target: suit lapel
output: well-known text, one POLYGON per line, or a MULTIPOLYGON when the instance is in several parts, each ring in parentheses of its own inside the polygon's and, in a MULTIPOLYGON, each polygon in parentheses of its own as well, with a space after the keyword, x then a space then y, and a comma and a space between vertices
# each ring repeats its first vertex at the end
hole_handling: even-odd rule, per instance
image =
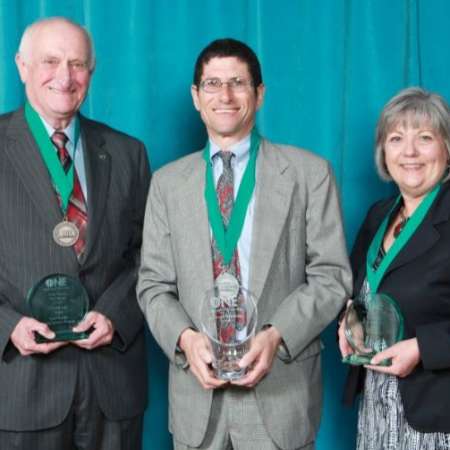
POLYGON ((200 153, 196 153, 183 170, 181 175, 184 179, 186 183, 181 183, 181 188, 179 210, 180 225, 190 243, 189 248, 189 255, 192 266, 196 268, 196 272, 201 279, 201 284, 205 286, 205 290, 212 288, 213 284, 212 257, 211 249, 210 230, 204 193, 205 187, 205 164, 200 153))
MULTIPOLYGON (((383 280, 393 271, 409 263, 424 254, 439 241, 440 235, 435 225, 449 220, 450 211, 445 207, 446 203, 444 197, 450 195, 450 187, 449 182, 444 183, 441 191, 421 225, 392 262, 384 274, 383 280)), ((374 236, 385 217, 391 209, 394 199, 392 201, 383 205, 379 211, 374 212, 374 216, 371 222, 371 237, 367 242, 362 262, 364 269, 355 284, 355 292, 358 292, 366 273, 366 255, 369 247, 374 236)))
POLYGON ((419 229, 414 234, 392 262, 388 269, 386 270, 385 277, 391 272, 417 258, 430 249, 439 239, 439 234, 433 226, 430 218, 427 218, 421 225, 419 229))
POLYGON ((85 165, 88 196, 87 204, 88 212, 88 218, 86 248, 82 261, 86 261, 93 248, 103 220, 106 203, 108 199, 108 192, 110 180, 111 164, 111 157, 106 148, 103 137, 98 133, 94 132, 88 121, 82 117, 81 120, 81 132, 83 139, 83 153, 85 165))
POLYGON ((50 179, 48 171, 43 161, 36 143, 29 129, 24 117, 23 108, 13 113, 6 135, 7 142, 5 147, 5 151, 12 163, 28 194, 42 218, 48 225, 50 230, 63 219, 63 215, 58 203, 55 191, 50 179))
POLYGON ((447 204, 442 198, 449 195, 448 182, 443 185, 439 194, 422 223, 407 243, 395 258, 386 272, 385 277, 394 270, 408 263, 422 255, 438 242, 440 235, 435 225, 444 221, 448 221, 450 212, 443 205, 447 204))
POLYGON ((255 294, 256 298, 260 297, 264 288, 277 245, 280 239, 285 222, 291 206, 291 199, 295 182, 284 174, 289 164, 275 147, 263 140, 258 157, 257 163, 255 209, 253 224, 250 263, 250 274, 249 289, 255 294))

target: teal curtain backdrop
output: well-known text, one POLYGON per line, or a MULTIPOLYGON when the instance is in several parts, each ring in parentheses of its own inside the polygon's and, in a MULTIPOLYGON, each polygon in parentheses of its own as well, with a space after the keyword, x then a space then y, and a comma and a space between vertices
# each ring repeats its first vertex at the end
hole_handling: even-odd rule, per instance
MULTIPOLYGON (((142 139, 147 146, 153 169, 202 147, 205 141, 205 132, 190 99, 190 87, 194 62, 199 51, 211 40, 221 37, 232 37, 245 41, 257 52, 262 64, 267 93, 264 106, 258 115, 258 126, 263 135, 272 140, 308 148, 328 159, 334 167, 341 193, 349 247, 368 207, 374 200, 392 193, 392 186, 382 183, 375 174, 372 154, 374 127, 382 105, 400 89, 409 85, 421 85, 450 99, 450 60, 449 55, 450 3, 446 0, 91 0, 0 0, 0 111, 5 112, 16 108, 23 103, 23 90, 14 65, 14 57, 20 37, 26 25, 39 18, 58 15, 66 16, 86 26, 94 37, 98 63, 83 111, 87 116, 107 123, 142 139)), ((354 448, 356 413, 341 406, 340 401, 345 369, 341 364, 335 340, 335 326, 331 325, 323 334, 326 347, 323 355, 325 395, 322 421, 317 446, 318 450, 348 450, 354 448)), ((145 450, 167 450, 172 448, 167 429, 167 361, 149 335, 150 403, 145 422, 145 450)))

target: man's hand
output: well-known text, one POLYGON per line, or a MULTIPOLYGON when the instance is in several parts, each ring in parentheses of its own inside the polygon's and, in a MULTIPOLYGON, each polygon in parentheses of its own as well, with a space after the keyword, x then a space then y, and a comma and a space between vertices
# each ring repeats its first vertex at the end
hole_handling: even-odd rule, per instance
POLYGON ((242 358, 239 363, 240 367, 249 369, 243 378, 232 382, 232 384, 251 388, 255 386, 271 369, 274 357, 275 357, 278 347, 281 342, 281 336, 278 330, 274 327, 270 327, 260 332, 252 339, 250 349, 242 358))
POLYGON ((93 329, 88 338, 80 340, 71 341, 71 343, 87 350, 91 350, 103 346, 108 345, 111 343, 114 333, 114 328, 112 322, 107 317, 100 313, 95 311, 90 311, 85 317, 83 321, 73 328, 73 332, 84 332, 93 329))
POLYGON ((211 370, 212 354, 210 344, 206 335, 188 328, 181 333, 179 340, 179 346, 184 353, 189 364, 189 368, 204 389, 215 389, 223 386, 228 382, 226 381, 217 379, 214 375, 212 368, 211 370))
POLYGON ((22 356, 26 356, 39 353, 43 354, 47 354, 67 344, 67 342, 36 343, 35 338, 35 332, 37 332, 44 337, 48 339, 52 339, 56 336, 50 329, 47 324, 40 322, 33 318, 29 317, 23 317, 18 323, 11 334, 10 338, 14 346, 15 346, 22 356))
POLYGON ((410 374, 420 361, 420 353, 416 337, 408 340, 401 341, 388 348, 383 351, 376 354, 372 359, 370 365, 365 365, 366 368, 379 372, 390 374, 403 378, 410 374), (386 359, 391 359, 391 365, 386 367, 376 365, 386 359))

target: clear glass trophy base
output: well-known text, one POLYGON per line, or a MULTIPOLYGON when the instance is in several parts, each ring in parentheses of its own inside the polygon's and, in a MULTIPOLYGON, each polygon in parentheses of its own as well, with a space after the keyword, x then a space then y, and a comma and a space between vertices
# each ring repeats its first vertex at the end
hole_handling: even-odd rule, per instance
POLYGON ((250 339, 240 344, 229 344, 223 345, 213 344, 213 357, 214 355, 213 366, 215 375, 218 379, 230 381, 242 378, 246 374, 246 369, 239 366, 239 362, 243 355, 249 350, 250 344, 250 339))
POLYGON ((217 379, 228 381, 233 381, 242 378, 245 374, 245 369, 240 368, 238 365, 233 363, 234 364, 229 364, 229 368, 226 363, 220 367, 214 369, 214 373, 217 379))

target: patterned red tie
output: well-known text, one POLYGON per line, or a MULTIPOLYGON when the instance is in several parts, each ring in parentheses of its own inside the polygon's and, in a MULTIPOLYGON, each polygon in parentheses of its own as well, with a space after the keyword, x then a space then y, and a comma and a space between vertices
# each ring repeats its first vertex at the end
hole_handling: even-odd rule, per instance
MULTIPOLYGON (((86 204, 79 180, 77 173, 74 166, 74 182, 73 191, 69 201, 66 213, 66 219, 76 225, 79 231, 79 237, 77 241, 74 245, 74 249, 79 260, 84 253, 86 241, 87 217, 87 211, 86 204)), ((59 159, 64 170, 67 173, 71 166, 72 160, 66 148, 66 145, 68 138, 65 133, 59 131, 55 131, 52 136, 51 139, 57 150, 59 159)), ((61 206, 61 200, 58 194, 58 199, 61 206)))
MULTIPOLYGON (((216 155, 222 159, 223 170, 216 187, 217 197, 225 230, 229 223, 234 203, 234 177, 231 163, 234 153, 227 151, 219 151, 216 155)), ((240 267, 237 249, 235 249, 232 259, 229 265, 224 264, 223 256, 217 246, 215 239, 212 239, 213 270, 214 280, 226 271, 235 276, 239 283, 241 282, 241 276, 240 267)), ((240 324, 230 320, 225 326, 222 322, 220 333, 220 338, 222 342, 230 342, 235 334, 235 330, 240 324)))

